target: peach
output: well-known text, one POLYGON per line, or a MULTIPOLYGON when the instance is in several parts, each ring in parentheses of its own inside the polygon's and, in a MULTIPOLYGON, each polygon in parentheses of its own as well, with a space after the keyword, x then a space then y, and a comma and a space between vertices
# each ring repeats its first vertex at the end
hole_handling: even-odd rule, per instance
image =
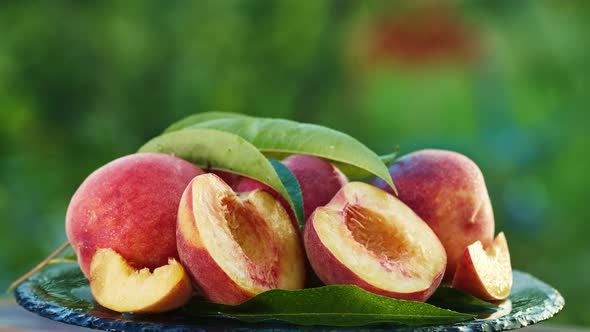
POLYGON ((299 289, 303 287, 304 279, 304 258, 297 229, 293 225, 286 211, 272 195, 262 190, 255 190, 239 196, 224 182, 213 173, 198 176, 189 184, 183 195, 179 206, 177 229, 178 250, 181 262, 187 269, 197 287, 204 296, 213 302, 227 304, 238 304, 264 291, 275 288, 288 289, 299 289))
MULTIPOLYGON (((457 265, 465 249, 475 241, 480 241, 485 248, 492 243, 494 235, 494 217, 489 197, 482 173, 476 164, 464 155, 454 152, 442 150, 422 150, 407 155, 399 159, 389 167, 390 173, 399 193, 398 198, 412 209, 433 229, 445 248, 447 255, 448 263, 444 280, 451 282, 457 265)), ((384 181, 378 179, 373 183, 378 187, 392 193, 391 189, 384 181)))
POLYGON ((176 260, 171 258, 167 265, 156 268, 152 273, 146 268, 137 270, 130 266, 123 257, 111 249, 98 248, 92 258, 90 270, 90 285, 91 291, 96 301, 103 306, 109 309, 120 312, 147 313, 158 313, 172 310, 180 307, 189 301, 193 292, 190 279, 184 269, 176 260))
POLYGON ((178 206, 182 194, 188 183, 196 176, 203 173, 201 169, 186 161, 169 155, 152 153, 138 153, 119 158, 103 166, 88 176, 73 195, 67 211, 66 220, 66 233, 69 241, 76 253, 81 269, 86 276, 90 277, 90 263, 97 248, 111 248, 117 252, 135 268, 144 268, 154 269, 167 263, 169 258, 178 258, 175 232, 178 206))
POLYGON ((219 177, 231 187, 234 188, 237 184, 241 178, 241 176, 237 174, 233 173, 229 171, 215 170, 207 170, 207 173, 212 173, 218 176, 219 177))
POLYGON ((305 225, 304 240, 306 251, 312 267, 320 279, 327 284, 351 284, 377 294, 400 299, 423 301, 429 298, 441 282, 446 267, 446 254, 444 248, 432 230, 408 207, 393 196, 371 185, 359 182, 351 182, 342 188, 326 206, 317 209, 305 225))
POLYGON ((462 290, 476 297, 486 300, 498 300, 505 299, 510 293, 513 281, 509 250, 504 233, 500 232, 490 247, 484 249, 480 241, 477 241, 466 248, 457 266, 452 285, 453 288, 462 290))
MULTIPOLYGON (((291 156, 282 161, 298 180, 302 194, 304 210, 304 218, 306 221, 316 208, 327 204, 343 185, 349 182, 346 176, 334 166, 328 162, 320 158, 313 156, 300 154, 291 156)), ((255 189, 262 189, 269 192, 282 203, 285 208, 290 212, 290 208, 286 200, 279 194, 271 188, 255 180, 248 178, 242 178, 236 186, 236 191, 241 192, 251 191, 255 189)))

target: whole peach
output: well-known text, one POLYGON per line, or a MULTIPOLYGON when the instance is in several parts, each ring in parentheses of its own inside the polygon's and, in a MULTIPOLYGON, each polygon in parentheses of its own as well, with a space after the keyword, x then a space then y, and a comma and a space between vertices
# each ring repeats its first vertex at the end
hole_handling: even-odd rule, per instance
POLYGON ((66 233, 69 241, 76 253, 82 271, 88 278, 92 256, 98 248, 110 248, 116 251, 135 268, 146 268, 153 269, 167 264, 169 258, 178 258, 175 232, 178 207, 183 191, 192 179, 203 172, 200 168, 186 161, 170 155, 151 153, 138 153, 119 158, 103 166, 87 177, 74 194, 68 208, 66 218, 66 233))
MULTIPOLYGON (((482 173, 477 165, 469 158, 461 154, 450 151, 429 149, 411 153, 397 160, 389 169, 390 173, 399 193, 398 198, 406 204, 413 210, 433 229, 445 248, 448 262, 444 278, 446 282, 452 280, 458 262, 466 248, 476 241, 480 241, 485 248, 492 243, 494 236, 494 217, 490 200, 482 173)), ((378 187, 391 193, 392 191, 384 181, 378 179, 373 183, 378 187)))

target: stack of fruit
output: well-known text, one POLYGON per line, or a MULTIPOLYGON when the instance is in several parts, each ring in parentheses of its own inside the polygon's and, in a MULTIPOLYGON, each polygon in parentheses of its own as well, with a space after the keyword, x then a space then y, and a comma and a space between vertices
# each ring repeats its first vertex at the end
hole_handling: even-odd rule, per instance
POLYGON ((270 289, 303 289, 309 279, 319 278, 325 285, 350 284, 377 294, 399 299, 426 301, 442 282, 486 300, 499 300, 508 297, 513 281, 508 248, 502 232, 494 240, 494 217, 482 173, 473 161, 458 153, 439 150, 422 150, 398 159, 389 168, 371 151, 349 136, 324 127, 277 119, 260 119, 233 114, 205 113, 193 116, 174 124, 162 135, 147 143, 138 153, 115 160, 92 173, 74 194, 67 212, 66 232, 96 301, 105 307, 120 312, 150 313, 168 311, 184 305, 196 293, 215 303, 238 304, 270 289), (377 174, 374 182, 350 182, 345 174, 354 177, 377 174))

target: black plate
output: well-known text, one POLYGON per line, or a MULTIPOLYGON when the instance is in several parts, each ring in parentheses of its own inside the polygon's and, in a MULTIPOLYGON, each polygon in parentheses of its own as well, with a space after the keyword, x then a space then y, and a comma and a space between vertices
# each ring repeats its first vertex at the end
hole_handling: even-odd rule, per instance
POLYGON ((140 315, 122 314, 111 311, 96 304, 89 290, 88 284, 77 267, 69 268, 49 268, 20 285, 14 292, 18 304, 30 311, 59 322, 91 328, 113 331, 247 331, 255 330, 272 331, 446 331, 500 331, 520 328, 550 318, 563 308, 564 300, 557 290, 528 274, 514 270, 514 285, 509 299, 502 304, 502 310, 491 317, 448 325, 413 327, 385 324, 373 325, 364 327, 346 328, 318 326, 300 326, 278 322, 252 323, 245 323, 229 319, 207 319, 191 317, 180 311, 157 315, 140 315), (60 283, 67 283, 67 287, 60 287, 60 283))

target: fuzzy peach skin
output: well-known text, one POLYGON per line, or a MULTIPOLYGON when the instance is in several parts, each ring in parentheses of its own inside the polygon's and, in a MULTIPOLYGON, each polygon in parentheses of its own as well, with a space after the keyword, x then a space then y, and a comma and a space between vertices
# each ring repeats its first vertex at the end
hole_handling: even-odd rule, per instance
POLYGON ((466 248, 458 264, 453 281, 452 287, 462 290, 476 297, 486 300, 498 300, 505 299, 510 293, 513 281, 511 264, 509 251, 506 239, 504 233, 500 232, 494 241, 488 248, 484 248, 479 240, 466 248))
MULTIPOLYGON (((451 282, 457 265, 466 247, 476 241, 480 241, 485 248, 492 243, 494 236, 494 215, 484 178, 479 168, 472 160, 461 154, 450 151, 432 149, 419 151, 403 156, 388 168, 399 193, 398 198, 406 204, 420 216, 434 231, 444 246, 447 253, 448 263, 444 280, 451 282)), ((391 189, 382 179, 378 179, 373 183, 378 187, 391 193, 391 189)))
POLYGON ((182 197, 179 207, 177 229, 178 250, 182 264, 186 267, 193 281, 202 294, 213 302, 227 304, 239 304, 259 293, 273 288, 292 289, 299 289, 303 287, 304 279, 304 258, 297 229, 293 226, 287 212, 272 195, 262 190, 256 190, 240 196, 236 195, 229 186, 214 174, 205 174, 197 177, 188 185, 182 197))
POLYGON ((98 303, 109 309, 120 312, 147 313, 157 313, 169 311, 180 307, 187 303, 192 296, 193 290, 190 279, 184 268, 174 259, 169 259, 168 264, 157 268, 151 272, 146 268, 139 270, 133 268, 117 253, 113 249, 98 248, 95 253, 91 262, 90 283, 91 292, 98 303))
POLYGON ((203 173, 201 169, 186 161, 169 155, 152 153, 137 153, 119 158, 101 167, 88 176, 73 195, 66 214, 66 235, 76 253, 82 272, 89 277, 91 259, 97 248, 111 248, 117 252, 133 267, 154 269, 167 264, 169 257, 178 259, 175 230, 178 206, 182 194, 188 183, 196 176, 203 173))
MULTIPOLYGON (((304 218, 306 221, 316 208, 327 204, 332 198, 348 181, 345 175, 337 168, 328 162, 320 158, 314 156, 298 154, 300 155, 293 155, 281 161, 292 172, 299 182, 302 194, 304 210, 304 218)), ((285 208, 290 212, 290 208, 286 200, 279 194, 271 188, 262 183, 250 178, 242 178, 236 186, 236 192, 246 192, 258 189, 262 189, 269 192, 282 203, 285 208)))
POLYGON ((351 284, 377 294, 399 299, 423 301, 429 298, 441 282, 446 267, 446 256, 444 248, 431 229, 409 208, 393 196, 368 184, 357 182, 351 182, 342 188, 326 206, 317 209, 305 225, 304 240, 307 255, 314 270, 320 279, 327 284, 351 284))

